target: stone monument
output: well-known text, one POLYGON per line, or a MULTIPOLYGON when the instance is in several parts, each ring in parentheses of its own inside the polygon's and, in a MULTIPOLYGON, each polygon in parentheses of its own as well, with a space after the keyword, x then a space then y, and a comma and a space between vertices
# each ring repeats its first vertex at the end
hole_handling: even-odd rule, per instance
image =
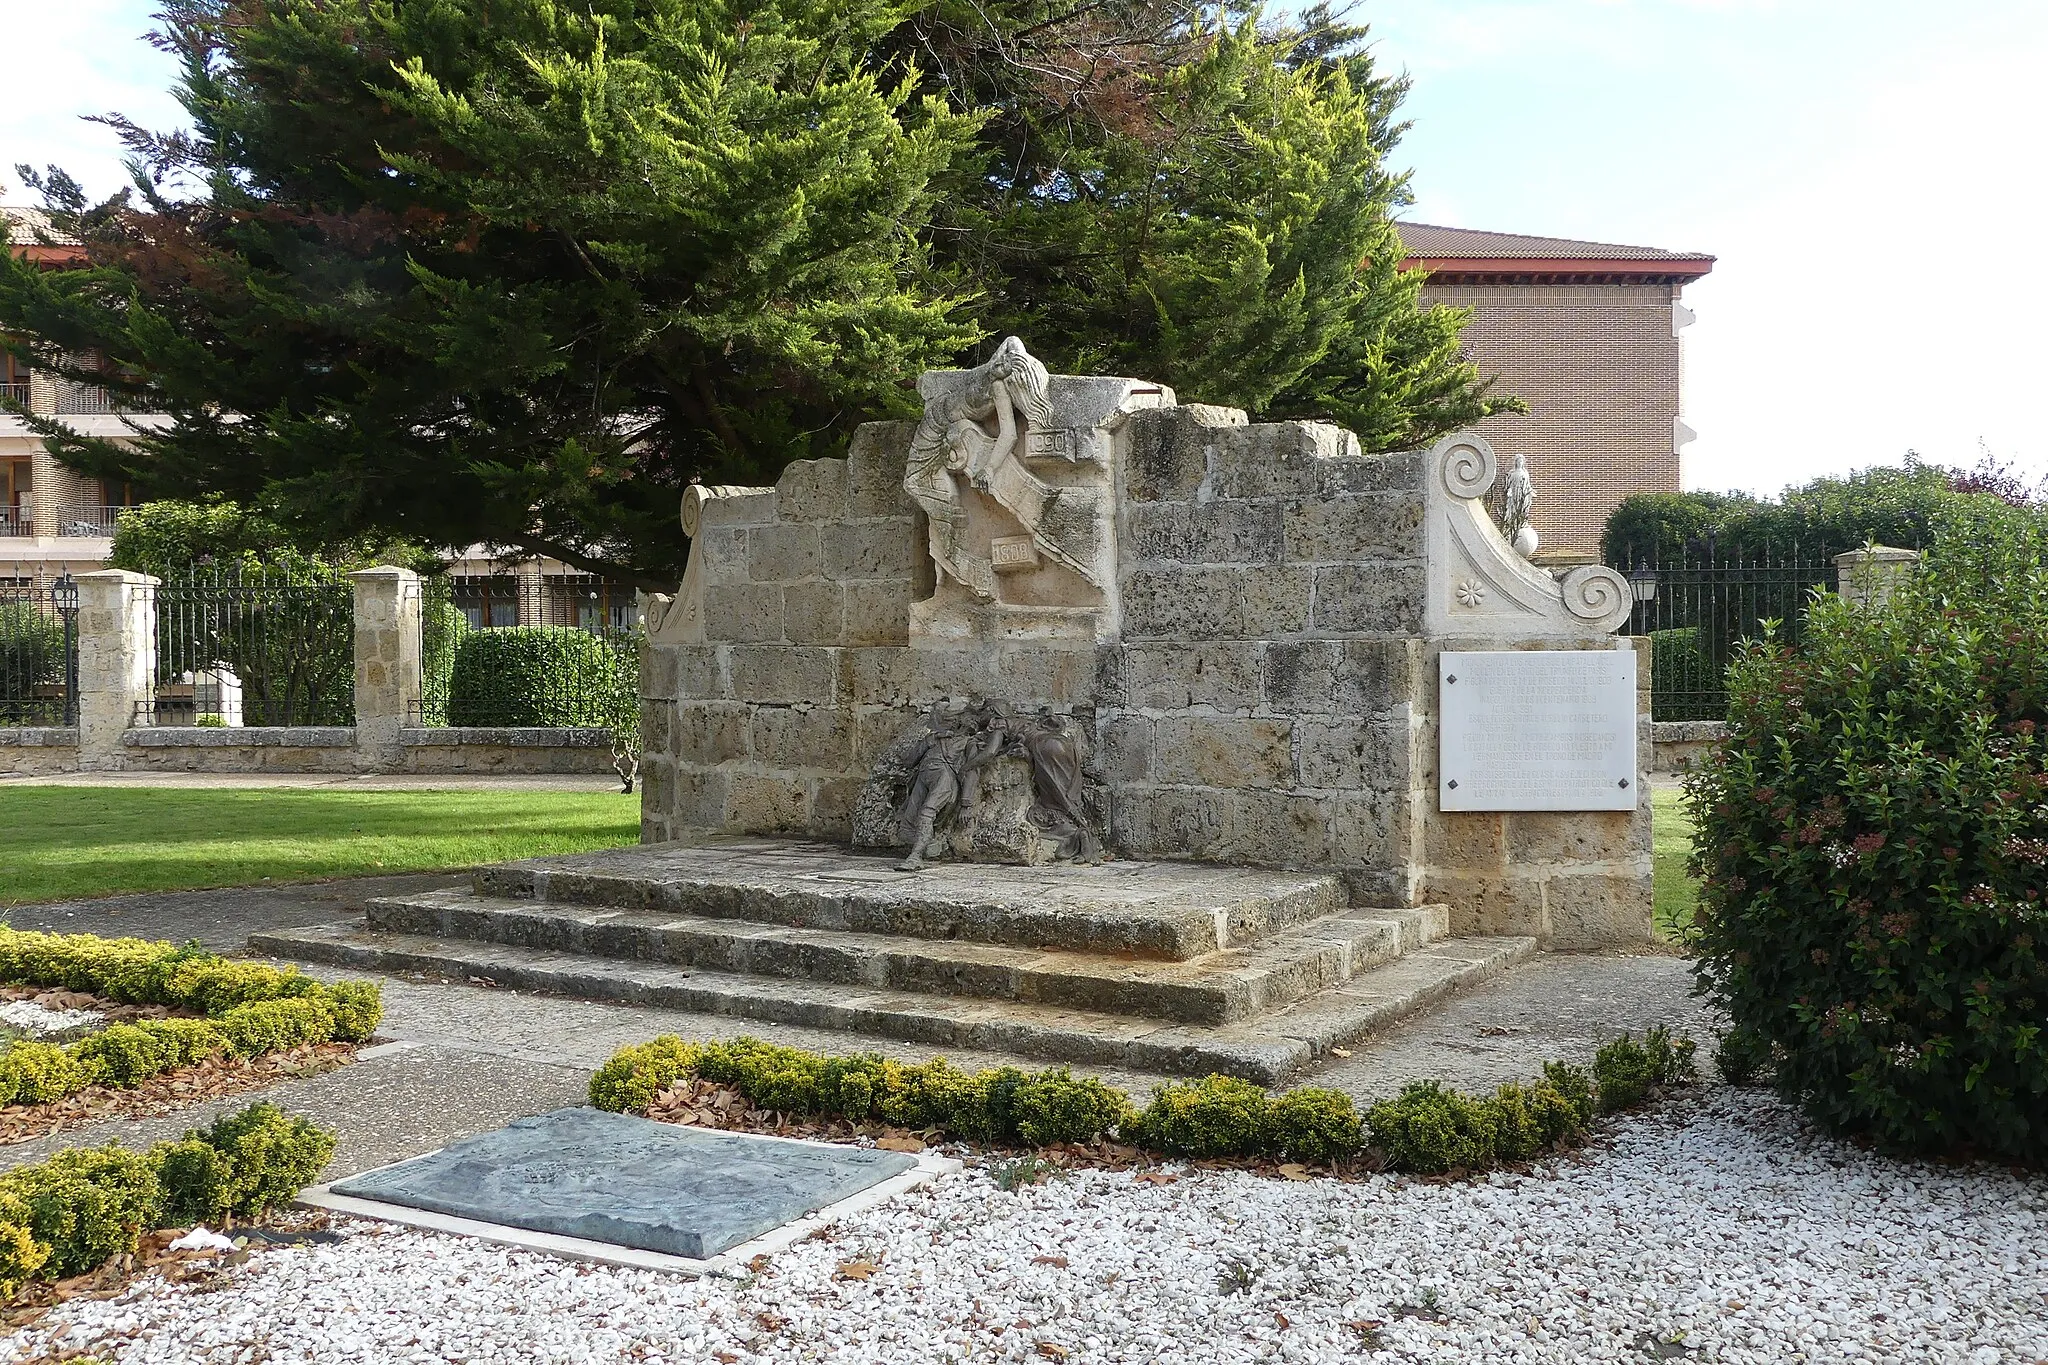
POLYGON ((1504 472, 1485 440, 1457 434, 1426 450, 1369 454, 1342 428, 1303 420, 1260 424, 1139 379, 1052 375, 1013 337, 976 368, 923 375, 923 419, 862 425, 844 458, 791 463, 771 488, 692 486, 681 509, 693 550, 677 594, 649 599, 642 681, 642 845, 477 870, 470 885, 370 902, 364 922, 254 935, 251 949, 365 970, 426 971, 564 993, 1072 1063, 1283 1082, 1326 1055, 1544 947, 1591 950, 1651 939, 1650 815, 1640 767, 1649 753, 1646 657, 1614 634, 1633 604, 1622 576, 1593 565, 1554 576, 1515 551, 1486 507, 1504 472))
MULTIPOLYGON (((925 374, 923 420, 862 426, 846 459, 793 463, 773 488, 692 488, 683 509, 693 555, 677 598, 653 603, 645 681, 648 751, 642 834, 653 841, 701 830, 802 836, 904 850, 908 864, 964 855, 1036 865, 1061 853, 1337 871, 1359 904, 1449 903, 1455 926, 1587 948, 1650 938, 1649 809, 1464 809, 1440 799, 1441 652, 1616 651, 1632 597, 1620 574, 1592 565, 1554 576, 1515 551, 1485 506, 1503 473, 1485 440, 1459 434, 1426 451, 1366 454, 1347 430, 1308 420, 1255 425, 1237 410, 1180 402, 1170 389, 1138 379, 1052 375, 1011 337, 981 367, 925 374)), ((1639 677, 1630 751, 1598 760, 1632 765, 1647 759, 1647 676, 1639 677)), ((1501 713, 1494 723, 1570 746, 1577 731, 1501 713)), ((1525 464, 1510 472, 1509 499, 1525 515, 1534 497, 1525 464)))

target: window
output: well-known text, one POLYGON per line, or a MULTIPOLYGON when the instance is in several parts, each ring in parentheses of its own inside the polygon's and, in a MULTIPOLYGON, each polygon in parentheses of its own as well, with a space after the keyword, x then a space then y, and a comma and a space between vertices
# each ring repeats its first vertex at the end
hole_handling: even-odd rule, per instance
POLYGON ((33 465, 28 459, 9 459, 0 462, 0 535, 23 536, 33 534, 33 465))
POLYGON ((29 370, 10 354, 0 351, 0 396, 24 405, 29 401, 29 370))

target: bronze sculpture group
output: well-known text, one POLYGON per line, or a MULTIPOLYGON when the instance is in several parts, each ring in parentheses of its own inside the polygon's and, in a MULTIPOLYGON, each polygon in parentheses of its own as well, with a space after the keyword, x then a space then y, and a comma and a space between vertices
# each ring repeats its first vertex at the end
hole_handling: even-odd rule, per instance
POLYGON ((1054 857, 1060 861, 1099 862, 1105 854, 1086 809, 1081 741, 1071 719, 1045 710, 1028 717, 1016 717, 998 702, 981 701, 953 714, 935 709, 921 724, 923 739, 910 762, 908 790, 896 812, 898 828, 908 830, 908 851, 897 867, 914 872, 950 849, 953 825, 962 812, 973 810, 978 796, 980 770, 1000 756, 1025 758, 1030 766, 1033 800, 1028 821, 1055 845, 1054 857))

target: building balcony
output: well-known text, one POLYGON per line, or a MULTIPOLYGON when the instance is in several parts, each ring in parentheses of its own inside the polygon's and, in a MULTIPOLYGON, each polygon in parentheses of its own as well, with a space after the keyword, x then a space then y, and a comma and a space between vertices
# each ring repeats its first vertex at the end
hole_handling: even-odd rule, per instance
POLYGON ((25 512, 19 514, 0 508, 0 539, 17 538, 32 538, 35 534, 34 523, 30 515, 25 512))
POLYGON ((84 504, 80 505, 66 505, 60 508, 57 535, 72 538, 108 538, 112 536, 119 513, 125 509, 118 505, 84 504))
POLYGON ((0 400, 16 403, 25 407, 30 403, 31 383, 26 378, 0 381, 0 400))

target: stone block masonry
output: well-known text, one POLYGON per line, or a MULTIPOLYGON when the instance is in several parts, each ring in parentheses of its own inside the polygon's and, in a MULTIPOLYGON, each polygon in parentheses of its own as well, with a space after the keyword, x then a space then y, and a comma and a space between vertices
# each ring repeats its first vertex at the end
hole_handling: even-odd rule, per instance
MULTIPOLYGON (((1514 558, 1475 507, 1496 474, 1484 442, 1448 441, 1432 452, 1363 453, 1349 431, 1312 421, 1253 425, 1236 409, 1171 404, 1117 414, 1104 423, 1115 497, 1115 577, 1102 639, 993 631, 976 640, 918 633, 916 612, 936 591, 923 516, 902 490, 912 427, 895 422, 862 427, 846 459, 796 463, 771 488, 706 490, 698 498, 690 572, 651 635, 643 671, 643 839, 662 842, 698 830, 848 839, 854 801, 877 754, 928 706, 985 697, 1071 715, 1090 739, 1108 803, 1110 848, 1119 858, 1191 860, 1338 873, 1357 905, 1449 904, 1456 933, 1531 934, 1558 948, 1641 942, 1650 938, 1649 814, 1447 815, 1436 810, 1436 653, 1445 648, 1612 648, 1628 594, 1597 569, 1562 583, 1514 558)), ((1639 753, 1648 760, 1647 661, 1643 660, 1639 753)))

